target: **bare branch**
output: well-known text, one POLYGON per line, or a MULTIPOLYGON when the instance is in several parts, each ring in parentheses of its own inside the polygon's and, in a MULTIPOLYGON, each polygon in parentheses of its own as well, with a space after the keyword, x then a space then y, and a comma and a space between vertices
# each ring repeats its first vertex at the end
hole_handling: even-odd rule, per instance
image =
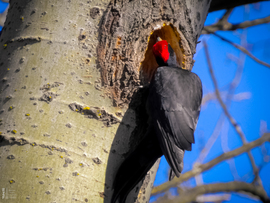
MULTIPOLYGON (((231 150, 230 149, 228 145, 229 141, 228 138, 229 124, 227 120, 224 124, 223 130, 221 132, 221 145, 223 152, 227 152, 231 150)), ((230 159, 226 161, 228 163, 231 173, 234 178, 234 180, 240 181, 241 179, 241 177, 239 176, 235 162, 235 159, 230 159)))
MULTIPOLYGON (((246 143, 246 139, 244 134, 241 128, 235 120, 230 114, 220 95, 217 82, 215 77, 214 74, 213 68, 211 63, 210 56, 208 51, 208 47, 205 41, 203 41, 205 49, 206 56, 210 74, 214 85, 216 95, 219 102, 225 114, 232 125, 238 134, 241 139, 242 143, 244 144, 246 143)), ((251 153, 251 152, 248 151, 247 153, 251 163, 253 170, 255 176, 258 182, 258 183, 262 185, 261 181, 258 174, 259 172, 257 167, 256 166, 254 158, 251 153)))
POLYGON ((265 133, 263 136, 256 140, 252 142, 245 144, 242 146, 236 149, 226 153, 224 153, 216 158, 204 164, 200 164, 195 168, 183 174, 178 178, 174 178, 172 181, 168 182, 165 183, 156 187, 152 189, 152 195, 154 195, 165 192, 166 191, 173 187, 175 187, 185 181, 205 171, 210 169, 221 162, 229 159, 239 155, 252 149, 263 144, 263 143, 267 141, 269 142, 270 140, 270 133, 265 133))
MULTIPOLYGON (((234 77, 232 82, 230 83, 228 92, 226 94, 226 105, 229 106, 234 96, 235 96, 234 93, 235 88, 237 87, 241 80, 241 76, 242 76, 245 58, 246 55, 245 54, 241 52, 240 55, 240 57, 237 62, 237 70, 234 77)), ((205 158, 208 154, 210 150, 215 142, 219 135, 225 120, 225 116, 224 113, 222 113, 219 118, 214 130, 212 134, 208 140, 207 143, 197 159, 196 162, 198 162, 202 163, 205 158)), ((241 44, 244 43, 245 45, 246 38, 244 34, 242 34, 241 37, 241 44)), ((216 95, 214 91, 215 98, 216 100, 216 95)), ((225 14, 225 16, 227 12, 227 16, 228 15, 227 11, 225 14)), ((225 19, 226 17, 222 18, 225 19)), ((223 94, 223 92, 220 93, 223 94)))
POLYGON ((216 96, 225 114, 228 118, 229 120, 235 128, 235 129, 241 138, 242 142, 244 143, 246 142, 245 137, 240 127, 236 122, 232 116, 230 114, 227 109, 227 108, 222 99, 220 93, 218 89, 218 86, 216 78, 215 78, 213 69, 210 58, 208 50, 208 47, 206 43, 204 42, 203 41, 204 45, 205 51, 208 65, 210 74, 214 85, 215 91, 216 96))
POLYGON ((233 10, 233 8, 229 8, 231 9, 226 10, 225 14, 222 16, 218 22, 219 23, 228 22, 228 19, 231 14, 233 10))
MULTIPOLYGON (((246 57, 246 55, 242 52, 241 51, 238 59, 236 63, 237 63, 237 70, 233 79, 230 83, 226 100, 224 100, 226 104, 226 105, 228 109, 230 105, 232 100, 235 93, 235 91, 241 80, 243 73, 244 66, 246 57)), ((238 173, 235 163, 235 159, 231 159, 227 160, 227 164, 228 163, 232 174, 234 178, 234 180, 241 180, 241 178, 238 173)), ((221 144, 224 151, 225 152, 229 151, 228 142, 228 127, 224 128, 227 129, 227 133, 225 135, 224 130, 221 133, 221 139, 224 141, 221 141, 221 144)), ((247 43, 247 30, 245 30, 241 33, 240 38, 241 40, 240 45, 244 45, 244 47, 247 43)), ((247 12, 245 9, 245 13, 247 12)), ((227 123, 228 122, 224 123, 227 124, 227 123)), ((229 125, 224 125, 227 126, 229 125)))
POLYGON ((230 44, 241 51, 246 54, 251 58, 256 61, 256 62, 261 64, 265 66, 270 68, 270 64, 269 64, 265 62, 260 60, 253 55, 245 48, 230 41, 219 35, 215 33, 211 33, 214 35, 224 41, 230 44))
POLYGON ((205 185, 201 185, 185 191, 185 192, 173 199, 168 199, 167 198, 166 203, 187 203, 196 201, 197 196, 204 194, 210 193, 227 192, 244 192, 249 194, 250 195, 255 196, 264 202, 270 202, 270 201, 267 195, 261 186, 256 186, 252 184, 244 182, 232 181, 233 182, 221 183, 217 183, 205 185))
POLYGON ((216 124, 212 134, 205 145, 195 162, 200 163, 202 163, 204 159, 205 159, 212 147, 216 141, 220 133, 226 117, 225 116, 224 114, 221 114, 219 118, 217 123, 216 124))
POLYGON ((209 102, 213 100, 216 100, 216 96, 215 93, 211 92, 209 93, 208 93, 203 96, 201 105, 203 106, 207 104, 209 102))
MULTIPOLYGON (((249 92, 244 92, 240 93, 231 95, 232 98, 229 98, 234 101, 239 101, 246 100, 251 98, 251 93, 249 92)), ((202 100, 202 106, 206 105, 209 102, 213 100, 216 100, 216 96, 215 93, 211 92, 206 94, 205 95, 202 100)), ((221 96, 224 97, 228 94, 225 90, 224 92, 220 92, 221 96)))
MULTIPOLYGON (((222 114, 218 120, 218 121, 214 130, 212 134, 208 140, 207 143, 204 148, 201 152, 199 156, 196 161, 202 163, 205 158, 208 154, 213 145, 218 137, 219 134, 222 128, 225 118, 224 114, 222 114)), ((232 94, 233 94, 234 90, 239 82, 241 77, 243 68, 242 67, 242 63, 245 61, 243 60, 238 66, 238 68, 232 83, 230 85, 229 93, 228 92, 227 96, 228 106, 230 101, 231 101, 232 95, 229 94, 232 94)), ((214 92, 215 96, 216 99, 216 92, 214 92)))
POLYGON ((220 195, 201 195, 196 197, 196 202, 203 202, 201 203, 208 202, 218 202, 216 203, 220 202, 218 203, 225 201, 229 201, 231 199, 231 195, 229 194, 224 194, 220 195))
POLYGON ((202 32, 202 34, 209 34, 213 33, 217 31, 233 31, 238 29, 242 29, 254 26, 263 24, 268 23, 270 22, 270 16, 267 16, 267 17, 259 19, 258 19, 251 21, 245 21, 241 23, 237 24, 228 23, 230 22, 224 20, 223 17, 216 23, 212 25, 206 26, 204 28, 202 32))
MULTIPOLYGON (((241 51, 238 59, 236 63, 237 63, 237 70, 233 79, 229 86, 229 88, 226 100, 226 105, 230 104, 231 101, 234 94, 236 88, 239 84, 241 80, 243 73, 244 66, 246 57, 246 55, 242 52, 241 51)), ((245 46, 247 43, 247 30, 244 30, 242 34, 240 36, 240 41, 241 39, 240 45, 245 46)))

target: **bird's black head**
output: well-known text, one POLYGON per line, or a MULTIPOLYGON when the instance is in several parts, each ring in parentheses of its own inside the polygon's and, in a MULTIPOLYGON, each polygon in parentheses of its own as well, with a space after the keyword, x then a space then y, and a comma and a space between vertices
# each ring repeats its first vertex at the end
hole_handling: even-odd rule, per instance
POLYGON ((174 51, 170 45, 166 40, 162 40, 158 37, 157 41, 159 41, 153 45, 153 53, 159 66, 166 66, 179 67, 179 65, 176 60, 176 56, 174 51))

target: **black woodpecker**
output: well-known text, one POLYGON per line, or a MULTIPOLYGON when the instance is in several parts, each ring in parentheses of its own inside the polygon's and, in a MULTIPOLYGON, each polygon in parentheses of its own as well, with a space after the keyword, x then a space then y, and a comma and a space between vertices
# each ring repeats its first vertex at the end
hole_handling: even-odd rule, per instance
POLYGON ((179 177, 183 167, 183 159, 185 150, 191 151, 191 144, 194 143, 194 133, 200 112, 202 96, 202 86, 200 78, 196 74, 181 68, 177 62, 175 53, 166 40, 162 40, 158 37, 158 41, 153 47, 153 53, 159 66, 149 85, 149 92, 146 104, 146 109, 149 115, 148 125, 148 129, 145 134, 144 138, 138 146, 128 157, 122 164, 118 170, 113 185, 114 192, 112 198, 112 203, 116 203, 117 199, 119 203, 124 203, 129 193, 145 176, 154 164, 163 154, 171 168, 169 178, 170 181, 175 175, 179 177))

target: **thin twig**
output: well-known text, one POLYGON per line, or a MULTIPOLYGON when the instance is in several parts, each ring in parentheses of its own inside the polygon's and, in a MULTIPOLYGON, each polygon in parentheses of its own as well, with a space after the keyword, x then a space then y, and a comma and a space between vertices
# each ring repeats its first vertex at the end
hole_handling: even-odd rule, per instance
MULTIPOLYGON (((235 101, 240 101, 248 99, 250 99, 251 95, 251 93, 249 92, 243 92, 236 94, 230 94, 226 91, 222 92, 221 91, 221 96, 224 98, 225 95, 230 95, 230 100, 235 101)), ((207 105, 207 103, 211 101, 216 100, 216 96, 214 92, 210 92, 210 93, 205 94, 202 100, 202 104, 201 104, 202 106, 207 105)))
MULTIPOLYGON (((229 8, 231 9, 227 9, 225 13, 220 19, 218 22, 219 23, 223 23, 228 22, 228 18, 229 18, 234 8, 229 8)), ((208 27, 207 25, 206 27, 208 27)))
POLYGON ((210 195, 206 195, 202 194, 204 195, 200 195, 196 197, 196 201, 194 201, 198 203, 201 202, 203 203, 208 202, 213 202, 220 203, 224 201, 229 201, 231 198, 231 194, 220 194, 210 195))
MULTIPOLYGON (((223 124, 225 120, 225 118, 224 114, 221 114, 216 125, 214 130, 212 134, 208 140, 207 143, 204 148, 199 155, 199 156, 195 162, 196 163, 197 162, 202 163, 203 161, 206 157, 217 139, 222 129, 223 124)), ((231 100, 233 96, 234 91, 236 87, 239 83, 241 79, 242 71, 243 73, 243 68, 244 60, 240 62, 242 63, 238 63, 238 67, 235 75, 233 80, 230 84, 228 93, 227 94, 226 102, 227 106, 230 106, 231 100)), ((241 60, 243 55, 245 56, 244 54, 240 54, 241 60)), ((214 91, 215 98, 216 100, 216 94, 214 91)), ((224 15, 228 15, 227 11, 224 15)), ((204 99, 203 98, 202 105, 204 101, 204 99)), ((222 93, 221 91, 220 95, 222 93)), ((225 16, 224 19, 226 18, 225 16)), ((242 44, 242 39, 241 42, 242 44)))
MULTIPOLYGON (((227 120, 224 124, 224 126, 220 136, 221 136, 221 145, 223 152, 227 152, 231 150, 230 149, 228 145, 229 141, 228 143, 228 138, 229 124, 227 120)), ((230 159, 226 161, 228 163, 231 173, 234 178, 234 180, 239 180, 237 181, 241 180, 241 178, 238 173, 235 163, 235 159, 230 159)))
POLYGON ((254 26, 263 24, 268 23, 270 22, 270 16, 267 16, 267 17, 259 19, 258 19, 251 21, 245 21, 241 23, 237 24, 233 24, 228 22, 229 21, 219 21, 213 25, 205 26, 202 32, 202 34, 211 34, 217 31, 233 31, 238 29, 242 29, 254 26))
POLYGON ((247 55, 258 63, 265 66, 270 68, 270 64, 266 63, 267 62, 261 61, 261 60, 257 58, 253 55, 245 48, 230 41, 219 35, 215 33, 210 33, 212 34, 224 41, 230 44, 244 53, 247 54, 247 55))
POLYGON ((227 109, 227 108, 222 99, 220 93, 218 89, 218 86, 216 78, 215 78, 213 70, 212 65, 210 58, 207 44, 203 41, 208 65, 210 74, 214 85, 215 91, 216 96, 225 114, 228 118, 229 120, 235 128, 237 132, 241 138, 242 142, 245 143, 246 143, 245 137, 240 127, 236 122, 232 116, 230 114, 227 109))
MULTIPOLYGON (((237 133, 240 137, 243 144, 245 144, 246 143, 246 139, 244 134, 241 128, 235 120, 230 114, 220 95, 218 88, 218 85, 216 80, 211 62, 207 44, 203 41, 208 65, 210 74, 214 85, 216 95, 219 102, 225 114, 237 133)), ((258 183, 261 184, 262 184, 260 179, 259 178, 258 174, 258 170, 255 163, 254 158, 251 153, 252 152, 247 152, 249 158, 254 172, 255 177, 257 177, 258 183)))
MULTIPOLYGON (((226 100, 225 100, 227 108, 229 108, 230 104, 231 104, 233 95, 234 95, 235 91, 241 80, 243 73, 246 56, 243 52, 240 52, 239 59, 238 57, 237 64, 237 70, 235 74, 234 79, 230 83, 226 100)), ((234 178, 234 180, 239 180, 241 179, 236 168, 235 161, 234 159, 231 159, 226 162, 228 163, 232 174, 234 178)), ((245 46, 246 46, 247 42, 247 30, 245 29, 240 36, 240 45, 245 46)), ((246 11, 246 8, 248 8, 248 6, 245 6, 245 19, 248 19, 248 16, 246 16, 250 13, 246 11)), ((228 139, 228 135, 224 135, 223 137, 221 133, 221 139, 223 138, 228 139)), ((229 149, 227 145, 227 151, 225 150, 226 153, 229 149)), ((253 171, 254 174, 259 174, 255 172, 257 171, 253 171)), ((228 144, 228 140, 226 141, 226 145, 228 144)), ((222 147, 224 147, 224 143, 223 142, 222 147)), ((252 160, 249 161, 252 162, 252 160)))
MULTIPOLYGON (((234 94, 236 88, 239 84, 241 80, 243 72, 245 62, 246 58, 246 55, 242 52, 240 52, 240 55, 237 62, 237 70, 235 76, 233 80, 230 84, 226 101, 227 107, 230 102, 231 104, 232 97, 234 94)), ((245 46, 246 46, 247 42, 247 30, 244 30, 242 34, 241 35, 240 39, 241 39, 240 45, 245 46)))
POLYGON ((254 148, 261 145, 265 142, 268 141, 269 143, 270 139, 270 133, 266 133, 256 140, 252 142, 245 144, 242 146, 229 152, 221 154, 221 155, 210 161, 204 164, 198 164, 197 167, 183 174, 178 178, 174 178, 172 181, 168 182, 165 183, 156 187, 152 189, 152 195, 154 195, 162 193, 168 190, 173 187, 175 187, 185 181, 205 171, 210 169, 220 163, 224 161, 237 156, 254 148))
POLYGON ((194 163, 202 163, 207 156, 212 147, 216 141, 222 129, 223 123, 224 125, 225 118, 226 118, 224 114, 221 114, 219 118, 217 123, 216 124, 212 134, 211 135, 204 147, 201 151, 198 157, 194 163))
POLYGON ((231 182, 223 183, 216 183, 204 185, 201 185, 185 191, 183 194, 181 194, 175 198, 171 199, 167 199, 162 201, 158 201, 158 203, 187 203, 196 201, 197 196, 204 194, 210 193, 227 192, 244 192, 250 194, 251 196, 255 196, 265 203, 269 203, 270 201, 267 195, 261 186, 256 186, 252 184, 244 182, 232 181, 231 182))

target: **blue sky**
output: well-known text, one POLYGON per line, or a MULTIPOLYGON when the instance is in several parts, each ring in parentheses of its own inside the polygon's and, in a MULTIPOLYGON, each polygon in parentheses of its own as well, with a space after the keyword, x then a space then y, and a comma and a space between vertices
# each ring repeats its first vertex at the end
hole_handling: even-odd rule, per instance
MULTIPOLYGON (((244 60, 242 76, 239 84, 235 90, 235 94, 246 93, 247 99, 236 101, 232 101, 229 108, 231 114, 241 126, 246 137, 247 141, 252 141, 260 137, 261 133, 260 128, 261 122, 270 123, 270 89, 270 69, 264 66, 259 64, 247 56, 244 55, 238 50, 229 44, 214 36, 208 35, 204 35, 198 40, 207 42, 214 71, 219 87, 222 92, 227 91, 230 83, 234 78, 238 65, 227 56, 234 56, 233 58, 244 60)), ((192 169, 192 165, 199 155, 201 150, 206 144, 212 133, 222 112, 219 103, 215 100, 207 103, 202 109, 195 136, 196 142, 191 152, 186 152, 184 160, 184 173, 188 170, 192 169)), ((252 27, 245 30, 229 31, 219 31, 217 33, 235 43, 241 44, 240 35, 246 35, 247 49, 258 58, 270 64, 270 23, 252 27)), ((251 182, 253 180, 252 169, 247 154, 242 154, 234 159, 235 166, 237 173, 233 172, 234 176, 232 174, 228 162, 223 162, 210 170, 203 173, 202 178, 205 184, 209 183, 226 182, 235 180, 251 182)), ((215 142, 203 162, 208 162, 222 153, 222 146, 225 146, 227 150, 231 150, 241 146, 241 141, 235 131, 231 126, 226 118, 215 142)), ((270 15, 270 2, 264 2, 259 4, 246 6, 241 6, 234 9, 229 19, 230 23, 239 23, 248 20, 252 20, 265 17, 270 15)), ((214 91, 214 87, 209 73, 204 50, 202 43, 197 45, 197 52, 194 58, 196 62, 192 71, 198 74, 202 81, 204 94, 210 93, 214 91)), ((267 193, 270 195, 270 178, 269 174, 270 168, 270 164, 264 163, 261 148, 252 150, 257 166, 265 165, 260 172, 260 176, 267 193)), ((155 186, 165 182, 168 178, 168 165, 163 156, 157 175, 155 182, 155 186)), ((209 25, 217 21, 225 12, 225 10, 214 12, 209 14, 204 25, 209 25)), ((224 202, 258 202, 244 197, 245 196, 234 193, 229 201, 224 202)), ((195 180, 193 178, 185 184, 190 187, 195 186, 195 180)), ((268 151, 268 155, 270 155, 270 144, 266 142, 265 146, 268 151)), ((152 202, 156 199, 152 197, 152 202)))
MULTIPOLYGON (((242 76, 239 84, 235 91, 236 94, 245 93, 249 98, 239 101, 232 101, 229 110, 231 114, 241 126, 247 140, 251 141, 259 138, 261 134, 260 127, 263 121, 269 125, 270 121, 270 89, 270 69, 254 61, 227 43, 214 36, 206 35, 200 38, 201 42, 203 39, 207 42, 216 77, 221 91, 227 91, 230 83, 234 77, 238 65, 227 56, 244 59, 242 76)), ((192 152, 186 152, 184 162, 184 172, 188 170, 192 169, 192 163, 198 158, 200 151, 204 146, 212 134, 222 111, 218 102, 214 100, 208 103, 203 107, 195 135, 196 143, 193 147, 192 152)), ((258 58, 270 64, 270 24, 265 24, 246 29, 245 31, 241 30, 234 32, 217 32, 222 36, 238 44, 241 42, 240 38, 241 34, 246 34, 247 49, 258 58)), ((210 170, 203 173, 202 178, 204 183, 226 182, 235 180, 251 182, 253 178, 252 169, 250 165, 246 154, 242 154, 234 159, 237 174, 232 175, 228 162, 223 162, 210 170)), ((226 119, 215 142, 203 162, 206 162, 216 157, 222 153, 222 146, 227 148, 227 150, 231 150, 241 146, 241 142, 234 130, 226 119)), ((264 2, 259 4, 247 6, 236 7, 228 20, 232 23, 239 23, 245 20, 251 20, 268 16, 270 15, 270 2, 264 2)), ((202 43, 197 45, 197 52, 195 56, 195 64, 193 70, 202 79, 204 94, 210 93, 214 91, 213 83, 210 77, 202 43)), ((264 163, 262 155, 261 148, 252 150, 257 166, 265 165, 260 172, 260 175, 267 193, 270 197, 270 177, 268 172, 270 169, 270 164, 264 163)), ((168 164, 163 157, 156 177, 155 186, 164 183, 168 178, 168 164)), ((209 25, 215 22, 226 12, 224 10, 211 13, 208 16, 205 24, 209 25)), ((241 195, 233 194, 229 202, 258 202, 255 200, 251 200, 241 195)), ((7 4, 0 1, 0 13, 4 11, 7 4)), ((195 185, 195 180, 191 179, 186 185, 191 187, 195 185)), ((270 155, 270 143, 264 144, 270 155)))

